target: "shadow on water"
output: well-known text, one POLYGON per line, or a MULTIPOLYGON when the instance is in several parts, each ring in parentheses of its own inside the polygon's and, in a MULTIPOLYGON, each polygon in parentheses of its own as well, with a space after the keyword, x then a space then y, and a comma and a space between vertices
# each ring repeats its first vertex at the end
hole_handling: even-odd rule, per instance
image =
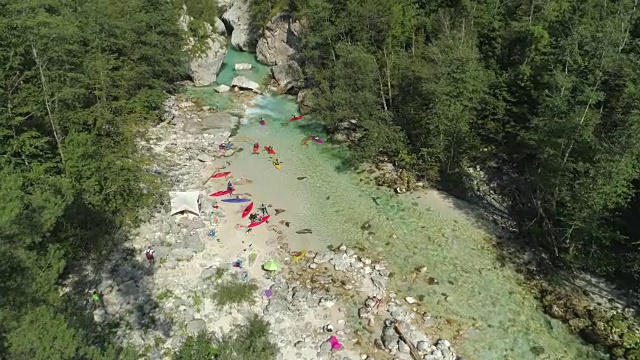
POLYGON ((322 150, 322 153, 330 157, 333 161, 337 162, 335 169, 339 174, 344 174, 352 172, 358 167, 358 163, 350 156, 350 152, 345 146, 333 144, 330 139, 325 127, 320 121, 314 121, 312 117, 305 117, 306 122, 301 122, 297 124, 298 128, 305 134, 319 136, 324 142, 322 150))

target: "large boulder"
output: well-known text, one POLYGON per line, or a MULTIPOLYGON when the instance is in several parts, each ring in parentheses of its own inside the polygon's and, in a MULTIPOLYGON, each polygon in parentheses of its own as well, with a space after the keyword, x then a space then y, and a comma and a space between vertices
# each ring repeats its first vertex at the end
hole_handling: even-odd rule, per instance
POLYGON ((222 16, 222 19, 228 27, 232 29, 231 38, 231 45, 236 49, 243 51, 254 51, 256 42, 255 38, 252 33, 250 22, 249 4, 249 0, 230 0, 228 3, 228 8, 222 16))
MULTIPOLYGON (((197 41, 193 38, 189 38, 186 45, 185 50, 192 55, 190 66, 190 74, 196 86, 206 86, 215 82, 227 51, 225 37, 216 33, 210 24, 204 23, 205 29, 208 35, 205 40, 199 40, 197 41)), ((186 8, 180 20, 180 24, 185 31, 188 31, 189 23, 193 19, 186 14, 186 8)))
POLYGON ((297 96, 297 102, 299 106, 300 112, 302 114, 306 114, 310 112, 312 106, 308 90, 300 90, 297 96))
POLYGON ((302 70, 298 64, 294 61, 290 61, 285 63, 273 66, 271 69, 274 78, 277 82, 279 92, 284 93, 295 92, 302 86, 304 78, 302 70))
POLYGON ((238 76, 232 79, 232 87, 236 87, 240 89, 246 89, 251 90, 257 93, 260 93, 260 85, 257 83, 243 76, 238 76))
POLYGON ((216 21, 215 24, 213 24, 215 28, 215 32, 219 35, 226 37, 227 35, 226 27, 225 26, 221 19, 216 17, 216 21))
POLYGON ((288 62, 295 53, 298 48, 300 40, 300 32, 301 26, 299 22, 294 22, 289 13, 281 13, 273 18, 265 27, 263 35, 257 43, 256 54, 258 61, 271 65, 279 65, 288 62))

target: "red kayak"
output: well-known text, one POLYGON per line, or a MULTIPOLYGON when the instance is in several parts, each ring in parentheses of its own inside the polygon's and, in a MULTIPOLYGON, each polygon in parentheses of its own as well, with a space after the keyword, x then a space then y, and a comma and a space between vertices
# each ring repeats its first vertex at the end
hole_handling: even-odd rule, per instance
POLYGON ((226 189, 228 190, 220 191, 216 192, 209 195, 209 196, 213 197, 226 195, 230 193, 230 190, 226 189))
POLYGON ((260 149, 260 147, 259 143, 255 143, 253 147, 253 153, 258 154, 260 149))
POLYGON ((268 146, 266 146, 264 147, 265 151, 266 151, 270 154, 274 155, 276 154, 275 150, 271 149, 270 150, 268 146))
POLYGON ((252 201, 244 210, 242 214, 242 218, 244 218, 248 216, 253 208, 254 203, 252 201))
POLYGON ((290 121, 295 121, 299 120, 303 118, 303 115, 300 115, 290 118, 290 121))
POLYGON ((262 224, 266 222, 269 218, 270 216, 268 215, 264 217, 258 222, 254 222, 249 225, 248 224, 248 228, 252 228, 262 224))
POLYGON ((211 178, 220 178, 225 177, 231 174, 231 172, 223 172, 221 173, 217 173, 211 176, 211 178))

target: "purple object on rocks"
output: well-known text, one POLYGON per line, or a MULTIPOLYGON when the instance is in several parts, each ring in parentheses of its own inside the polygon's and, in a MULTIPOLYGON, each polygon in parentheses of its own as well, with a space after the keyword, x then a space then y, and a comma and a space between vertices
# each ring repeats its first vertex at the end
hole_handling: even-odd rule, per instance
POLYGON ((268 299, 269 298, 273 295, 273 291, 270 289, 266 289, 265 291, 265 295, 268 299))

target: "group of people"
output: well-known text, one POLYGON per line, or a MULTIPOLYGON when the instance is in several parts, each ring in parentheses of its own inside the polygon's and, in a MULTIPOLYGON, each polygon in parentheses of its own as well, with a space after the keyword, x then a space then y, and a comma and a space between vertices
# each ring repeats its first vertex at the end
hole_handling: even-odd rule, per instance
POLYGON ((269 215, 267 207, 264 203, 261 203, 257 210, 261 212, 261 214, 255 213, 251 213, 249 216, 250 223, 259 222, 262 220, 264 216, 268 216, 269 215))

